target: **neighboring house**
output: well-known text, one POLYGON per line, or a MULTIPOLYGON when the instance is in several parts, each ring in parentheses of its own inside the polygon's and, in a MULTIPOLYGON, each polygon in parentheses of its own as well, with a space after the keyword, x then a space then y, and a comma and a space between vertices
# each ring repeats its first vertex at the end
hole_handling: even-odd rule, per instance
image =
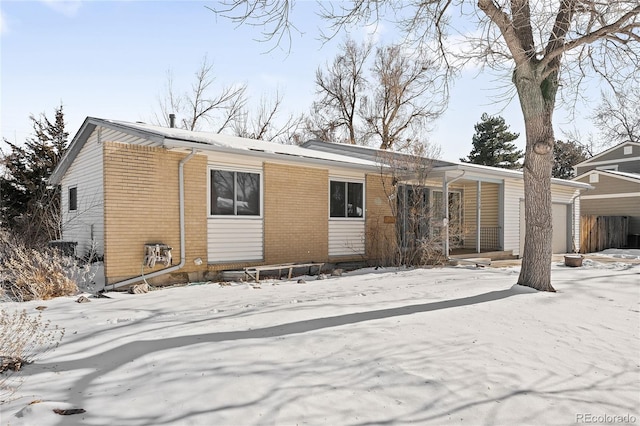
MULTIPOLYGON (((147 278, 163 276, 169 280, 201 280, 211 273, 255 265, 307 262, 378 261, 391 239, 408 239, 402 227, 405 212, 397 209, 396 199, 420 193, 425 204, 444 212, 446 206, 457 206, 449 214, 449 219, 463 225, 465 234, 460 244, 469 251, 478 252, 501 250, 519 257, 524 238, 523 181, 521 172, 469 164, 433 161, 426 184, 418 188, 412 175, 394 182, 379 159, 382 151, 369 148, 309 141, 305 148, 216 134, 94 118, 87 118, 73 139, 66 154, 51 176, 50 183, 62 185, 63 240, 77 242, 77 256, 92 251, 104 258, 104 276, 108 289, 141 281, 141 270, 147 278), (152 269, 144 266, 146 245, 158 243, 172 247, 174 262, 167 267, 158 262, 152 269)), ((553 179, 554 253, 572 252, 579 231, 577 219, 580 213, 579 192, 591 186, 583 183, 553 179)))
POLYGON ((593 157, 578 164, 574 167, 577 175, 573 180, 577 182, 588 183, 594 187, 581 195, 581 209, 583 215, 604 216, 629 216, 628 229, 630 246, 638 246, 637 235, 640 235, 640 143, 626 142, 615 146, 593 157))

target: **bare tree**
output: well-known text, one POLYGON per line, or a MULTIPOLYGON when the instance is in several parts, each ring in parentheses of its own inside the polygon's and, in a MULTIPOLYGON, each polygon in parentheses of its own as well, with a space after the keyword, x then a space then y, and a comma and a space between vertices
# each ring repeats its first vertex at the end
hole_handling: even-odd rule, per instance
POLYGON ((267 140, 271 141, 276 140, 286 143, 290 143, 289 141, 302 125, 303 117, 299 116, 289 115, 284 122, 277 122, 278 115, 281 111, 283 99, 280 93, 276 91, 272 98, 263 95, 255 111, 250 111, 244 108, 239 116, 233 124, 233 131, 236 136, 260 140, 267 140))
MULTIPOLYGON (((474 2, 462 0, 394 0, 387 2, 363 0, 340 4, 339 9, 325 2, 321 14, 332 21, 332 29, 338 31, 346 26, 379 21, 384 15, 398 17, 400 29, 423 50, 437 53, 449 72, 454 72, 457 64, 455 57, 478 58, 489 66, 506 71, 519 100, 525 122, 526 142, 524 169, 526 231, 522 267, 517 283, 545 291, 554 291, 551 281, 552 228, 551 209, 551 173, 555 138, 552 123, 558 92, 579 94, 578 87, 587 77, 604 78, 614 86, 626 79, 640 79, 637 66, 640 61, 640 6, 637 0, 560 0, 552 2, 532 2, 528 0, 478 0, 474 2), (470 48, 465 52, 448 40, 450 29, 471 34, 468 38, 470 48), (481 32, 470 31, 468 22, 475 17, 481 32), (455 6, 460 6, 457 16, 453 14, 455 6)), ((264 21, 269 2, 257 0, 228 0, 222 11, 224 15, 239 22, 264 21)), ((271 15, 272 37, 289 28, 287 11, 294 5, 294 1, 278 2, 278 20, 271 15)))
POLYGON ((434 62, 410 55, 398 44, 377 49, 373 67, 372 96, 364 98, 362 112, 368 133, 374 137, 382 150, 401 150, 414 141, 416 136, 424 133, 430 122, 439 117, 444 110, 446 103, 446 91, 441 90, 443 81, 438 73, 434 62))
POLYGON ((155 124, 169 126, 169 114, 176 114, 179 127, 190 130, 200 130, 204 123, 215 132, 219 133, 228 128, 239 118, 246 103, 246 84, 218 87, 214 86, 215 78, 212 65, 205 56, 199 68, 195 73, 190 90, 180 94, 175 88, 172 73, 167 71, 167 81, 164 94, 158 100, 158 105, 160 112, 155 114, 153 120, 155 124))
POLYGON ((359 45, 351 39, 347 38, 341 47, 342 53, 338 54, 331 65, 326 64, 326 71, 319 67, 316 72, 315 80, 317 88, 316 93, 321 97, 312 105, 312 122, 315 126, 315 133, 322 134, 333 133, 332 136, 351 144, 356 144, 358 139, 358 105, 361 96, 367 85, 367 81, 364 75, 366 63, 372 51, 372 43, 366 42, 359 45), (335 134, 339 130, 344 130, 344 136, 335 134))
POLYGON ((602 146, 608 146, 628 141, 640 143, 640 86, 637 86, 633 89, 628 87, 610 94, 603 92, 601 94, 601 101, 591 117, 594 121, 595 126, 599 131, 598 139, 600 140, 602 146))

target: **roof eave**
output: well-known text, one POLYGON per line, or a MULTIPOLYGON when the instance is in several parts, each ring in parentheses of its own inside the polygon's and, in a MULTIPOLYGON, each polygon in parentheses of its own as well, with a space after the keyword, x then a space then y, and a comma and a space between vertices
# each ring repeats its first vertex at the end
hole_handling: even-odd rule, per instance
POLYGON ((239 149, 223 146, 216 146, 201 142, 196 142, 170 138, 165 138, 164 147, 168 149, 185 148, 207 151, 249 156, 261 158, 276 159, 280 160, 285 159, 294 159, 301 162, 320 165, 333 164, 341 167, 373 171, 380 171, 380 165, 376 164, 360 164, 345 160, 344 161, 318 158, 261 151, 239 149))
POLYGON ((57 165, 48 179, 48 182, 53 185, 59 185, 64 175, 71 165, 86 141, 96 127, 96 125, 91 117, 87 117, 74 137, 67 150, 57 165))

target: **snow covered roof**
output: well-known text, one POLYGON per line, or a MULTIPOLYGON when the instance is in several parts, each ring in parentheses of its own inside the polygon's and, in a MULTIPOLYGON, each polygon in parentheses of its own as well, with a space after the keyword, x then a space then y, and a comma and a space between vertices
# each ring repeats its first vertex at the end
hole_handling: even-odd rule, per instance
MULTIPOLYGON (((432 168, 432 173, 445 173, 448 171, 464 171, 469 173, 465 178, 474 178, 481 181, 483 177, 497 179, 509 178, 519 180, 523 179, 523 171, 473 164, 474 163, 454 162, 433 159, 432 168)), ((347 152, 351 155, 379 162, 381 154, 391 154, 400 159, 404 157, 413 158, 411 155, 393 152, 392 153, 374 148, 347 144, 331 143, 314 140, 307 142, 302 146, 317 150, 328 152, 347 152)), ((592 188, 587 184, 562 179, 552 178, 552 183, 567 186, 579 188, 592 188)))
POLYGON ((301 161, 329 163, 346 167, 373 169, 379 170, 380 165, 376 161, 333 152, 324 152, 293 145, 288 145, 221 134, 163 127, 139 122, 135 123, 123 121, 87 117, 80 129, 73 139, 65 155, 52 174, 50 180, 51 184, 58 184, 93 131, 98 126, 115 130, 147 140, 151 146, 164 147, 168 149, 183 148, 194 148, 198 150, 224 152, 260 156, 268 158, 296 158, 301 161))
POLYGON ((316 159, 377 167, 377 162, 357 158, 337 153, 325 153, 312 150, 295 145, 289 145, 210 132, 192 131, 175 128, 170 128, 142 123, 133 123, 111 120, 101 120, 104 122, 149 133, 164 138, 163 145, 169 148, 185 146, 184 141, 199 144, 202 149, 218 150, 249 151, 316 159))
MULTIPOLYGON (((379 164, 382 155, 391 155, 397 159, 411 159, 416 157, 411 155, 398 152, 387 151, 365 146, 340 143, 327 142, 316 140, 312 140, 306 142, 301 146, 312 149, 317 151, 339 153, 348 153, 350 157, 355 157, 377 162, 379 164)), ((430 159, 433 163, 433 167, 437 167, 455 164, 450 162, 436 159, 430 159)))
MULTIPOLYGON (((148 145, 173 149, 183 148, 257 156, 265 158, 296 159, 295 161, 329 164, 345 167, 380 171, 382 154, 391 154, 394 159, 414 158, 406 154, 385 151, 368 147, 317 141, 309 141, 302 146, 282 144, 215 133, 195 131, 157 126, 139 122, 134 123, 130 122, 87 117, 80 129, 73 139, 66 153, 52 174, 49 180, 51 184, 58 184, 94 130, 98 126, 122 132, 148 141, 148 145)), ((505 178, 522 179, 522 172, 518 171, 466 163, 451 162, 433 159, 433 172, 464 171, 477 177, 505 178)), ((552 183, 581 188, 590 188, 590 185, 579 182, 552 178, 552 183)))

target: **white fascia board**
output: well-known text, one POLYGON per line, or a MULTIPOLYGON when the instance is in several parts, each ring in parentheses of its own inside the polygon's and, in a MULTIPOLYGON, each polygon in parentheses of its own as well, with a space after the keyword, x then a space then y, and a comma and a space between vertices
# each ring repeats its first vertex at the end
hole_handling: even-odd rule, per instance
POLYGON ((357 162, 348 161, 349 157, 342 160, 337 157, 334 159, 326 159, 282 154, 242 149, 236 149, 224 146, 214 146, 204 143, 194 142, 165 138, 163 146, 168 149, 179 149, 183 148, 194 149, 203 151, 220 152, 282 161, 282 160, 309 164, 326 166, 330 164, 338 165, 345 168, 351 168, 372 171, 380 171, 380 165, 366 160, 361 160, 357 162))
MULTIPOLYGON (((629 142, 624 142, 614 146, 588 159, 575 165, 574 167, 578 167, 586 165, 592 165, 596 164, 593 161, 615 150, 623 147, 629 145, 636 146, 640 147, 640 143, 628 141, 629 142)), ((606 160, 609 161, 616 162, 622 160, 606 160)), ((634 158, 637 159, 637 157, 634 158)))
POLYGON ((592 174, 598 174, 605 175, 609 177, 628 181, 636 183, 640 182, 640 176, 637 178, 622 175, 618 173, 609 171, 607 170, 593 169, 573 178, 574 181, 586 177, 590 176, 592 174))
MULTIPOLYGON (((495 168, 491 168, 488 171, 489 166, 481 166, 477 167, 459 164, 459 165, 434 168, 434 171, 465 171, 470 173, 462 179, 475 180, 479 180, 483 177, 489 181, 498 179, 498 177, 508 178, 518 180, 523 180, 523 172, 519 171, 495 168), (473 179, 475 177, 478 179, 473 179)), ((551 183, 559 185, 585 189, 589 189, 593 187, 591 185, 578 182, 555 178, 551 178, 551 183)))

